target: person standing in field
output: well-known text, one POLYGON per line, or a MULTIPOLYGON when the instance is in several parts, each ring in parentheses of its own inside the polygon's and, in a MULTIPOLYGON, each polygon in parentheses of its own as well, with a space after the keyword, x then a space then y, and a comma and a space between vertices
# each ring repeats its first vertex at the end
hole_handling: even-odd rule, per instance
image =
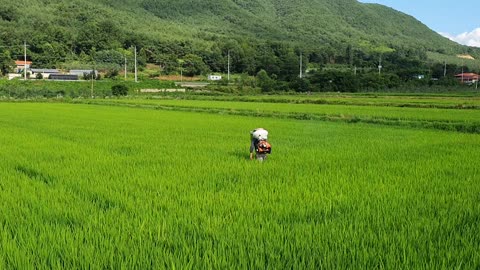
POLYGON ((268 131, 262 128, 258 128, 253 130, 250 132, 251 137, 250 154, 250 159, 253 160, 255 154, 255 158, 260 161, 263 161, 267 159, 267 155, 271 153, 271 145, 267 142, 268 136, 268 131))

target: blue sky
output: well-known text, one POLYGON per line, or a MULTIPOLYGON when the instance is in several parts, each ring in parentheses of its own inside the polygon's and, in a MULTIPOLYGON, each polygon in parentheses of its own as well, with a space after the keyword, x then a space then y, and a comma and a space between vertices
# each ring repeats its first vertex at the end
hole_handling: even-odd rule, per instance
POLYGON ((460 43, 480 47, 480 0, 464 0, 460 1, 442 0, 378 0, 362 0, 359 2, 370 3, 377 3, 388 6, 413 16, 426 25, 435 31, 460 43))

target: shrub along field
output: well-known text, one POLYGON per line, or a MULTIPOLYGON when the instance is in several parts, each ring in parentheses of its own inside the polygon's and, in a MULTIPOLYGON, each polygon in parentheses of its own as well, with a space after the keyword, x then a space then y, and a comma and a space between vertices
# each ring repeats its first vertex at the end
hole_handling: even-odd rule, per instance
MULTIPOLYGON (((478 134, 356 123, 314 121, 195 112, 155 110, 140 107, 39 103, 0 103, 0 269, 72 269, 76 268, 173 269, 279 269, 412 268, 447 269, 457 268, 476 269, 480 267, 480 182, 480 138, 478 134), (248 160, 249 130, 260 126, 269 129, 273 152, 265 163, 248 160)), ((457 121, 460 113, 451 112, 457 121)), ((474 121, 471 114, 464 121, 474 121)))
POLYGON ((0 98, 8 99, 12 98, 17 99, 53 98, 59 96, 73 98, 77 98, 81 97, 85 98, 90 97, 93 95, 98 97, 111 96, 113 86, 121 85, 126 87, 131 90, 132 93, 136 92, 140 89, 161 89, 176 88, 174 82, 170 82, 153 80, 146 80, 136 83, 133 81, 113 80, 102 80, 93 82, 93 90, 92 87, 92 82, 87 80, 71 81, 67 82, 63 81, 37 80, 22 81, 18 80, 0 80, 0 98))

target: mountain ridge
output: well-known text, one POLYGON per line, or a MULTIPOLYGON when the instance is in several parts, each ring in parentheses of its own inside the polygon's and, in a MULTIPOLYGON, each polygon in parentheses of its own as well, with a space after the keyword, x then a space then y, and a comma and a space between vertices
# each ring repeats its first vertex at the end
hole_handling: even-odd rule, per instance
MULTIPOLYGON (((71 55, 91 55, 96 51, 116 49, 127 49, 134 45, 155 47, 159 44, 168 43, 166 53, 186 55, 192 51, 213 50, 217 43, 235 39, 248 43, 278 42, 287 44, 304 51, 324 50, 334 58, 350 47, 368 53, 384 48, 401 51, 407 56, 412 52, 432 52, 441 54, 452 55, 468 53, 476 58, 480 58, 480 49, 460 45, 438 34, 413 17, 388 7, 377 4, 361 3, 355 0, 301 0, 294 2, 286 0, 206 0, 201 2, 190 0, 78 0, 74 1, 58 0, 26 0, 27 10, 22 3, 0 0, 0 45, 6 47, 21 44, 26 40, 31 45, 29 49, 33 55, 53 54, 59 59, 64 59, 71 55), (178 46, 189 47, 181 52, 177 51, 178 46)), ((21 48, 12 49, 12 55, 21 55, 21 48)))

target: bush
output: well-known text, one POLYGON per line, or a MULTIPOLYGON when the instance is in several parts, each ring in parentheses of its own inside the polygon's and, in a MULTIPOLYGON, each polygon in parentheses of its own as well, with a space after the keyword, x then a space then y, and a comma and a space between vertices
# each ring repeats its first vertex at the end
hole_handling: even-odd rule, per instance
POLYGON ((126 96, 128 93, 128 87, 125 85, 116 85, 112 86, 112 94, 115 96, 126 96))
POLYGON ((302 78, 296 78, 296 79, 290 82, 289 85, 290 89, 292 89, 298 92, 307 92, 311 90, 311 85, 309 80, 302 78))
POLYGON ((105 78, 109 78, 112 79, 118 76, 119 74, 119 70, 114 68, 115 69, 109 69, 105 75, 105 78))

